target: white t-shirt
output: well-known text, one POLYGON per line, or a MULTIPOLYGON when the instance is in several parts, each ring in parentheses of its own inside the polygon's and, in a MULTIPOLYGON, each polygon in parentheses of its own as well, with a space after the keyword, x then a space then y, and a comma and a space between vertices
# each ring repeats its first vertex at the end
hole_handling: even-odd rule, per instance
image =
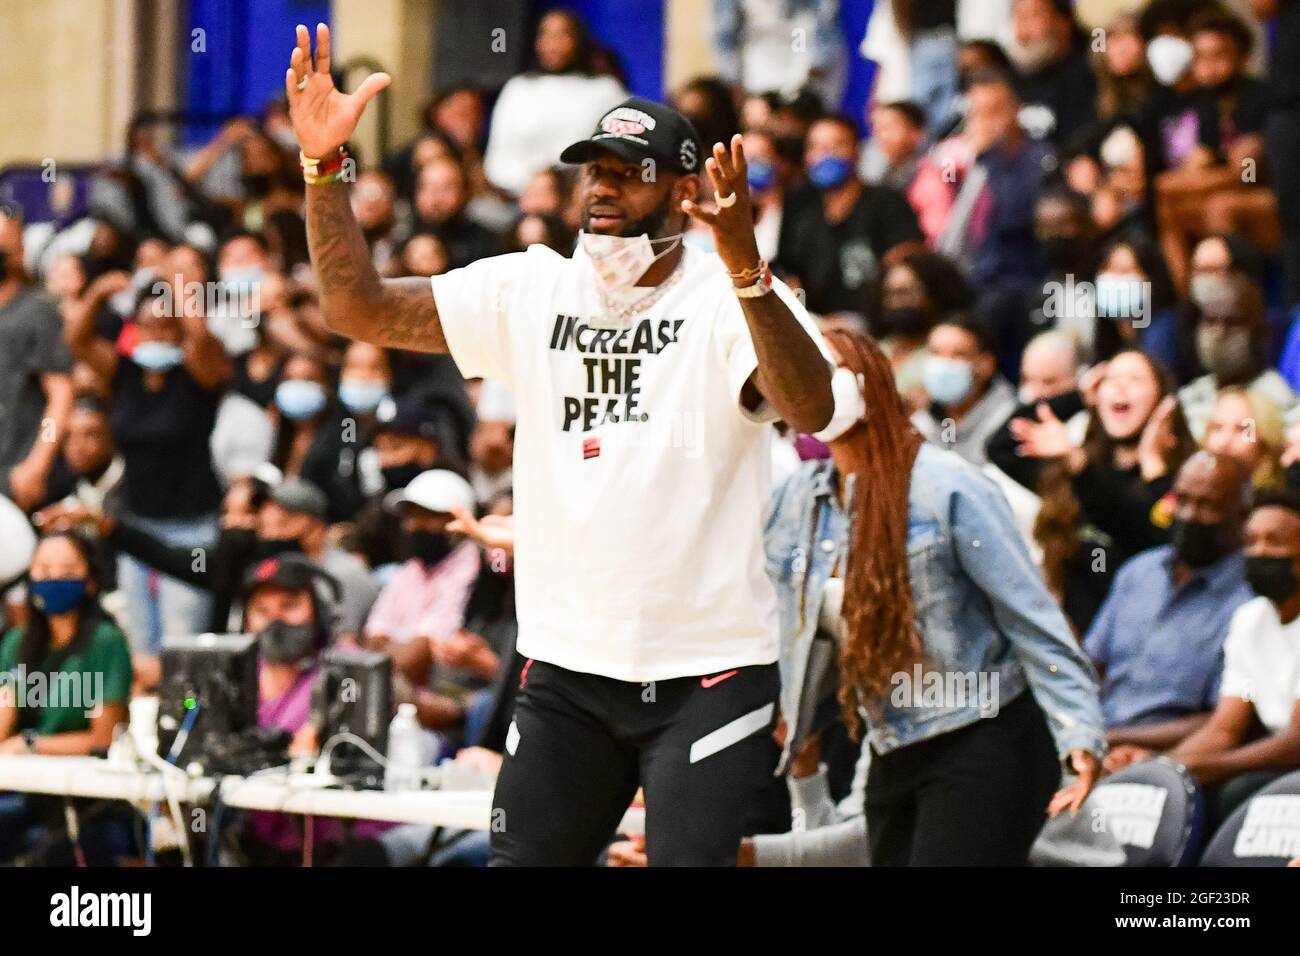
POLYGON ((1300 698, 1300 617, 1283 626, 1275 606, 1267 598, 1257 597, 1240 606, 1233 614, 1224 646, 1224 665, 1220 696, 1241 698, 1251 702, 1262 724, 1273 734, 1288 727, 1296 703, 1300 698))
MULTIPOLYGON (((765 572, 761 533, 771 485, 771 407, 751 413, 741 407, 741 389, 758 365, 746 320, 717 256, 686 246, 679 280, 624 331, 593 328, 586 319, 603 315, 590 261, 580 247, 571 260, 537 244, 524 252, 485 259, 431 280, 440 318, 451 354, 466 377, 491 377, 514 389, 518 413, 514 458, 518 652, 569 669, 634 682, 698 675, 777 660, 776 597, 765 572)), ((810 318, 789 289, 777 283, 777 292, 820 343, 810 318)))

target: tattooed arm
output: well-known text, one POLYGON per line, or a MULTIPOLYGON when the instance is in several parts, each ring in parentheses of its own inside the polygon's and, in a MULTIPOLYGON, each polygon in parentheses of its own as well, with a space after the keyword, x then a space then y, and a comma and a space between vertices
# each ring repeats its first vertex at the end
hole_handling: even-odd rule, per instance
POLYGON ((382 280, 375 271, 361 230, 352 213, 346 184, 336 182, 307 186, 307 227, 310 256, 319 279, 324 317, 330 329, 345 336, 383 346, 430 352, 447 352, 429 279, 421 277, 382 280))
MULTIPOLYGON (((429 352, 447 352, 429 280, 417 277, 382 281, 374 269, 362 233, 351 211, 346 184, 337 181, 307 186, 307 227, 310 257, 320 283, 325 320, 330 329, 342 335, 379 345, 429 352)), ((333 156, 352 134, 365 105, 391 82, 385 73, 372 74, 350 95, 335 89, 330 72, 330 38, 328 26, 318 24, 314 58, 307 27, 297 26, 297 42, 284 80, 294 129, 303 154, 317 160, 333 156)))

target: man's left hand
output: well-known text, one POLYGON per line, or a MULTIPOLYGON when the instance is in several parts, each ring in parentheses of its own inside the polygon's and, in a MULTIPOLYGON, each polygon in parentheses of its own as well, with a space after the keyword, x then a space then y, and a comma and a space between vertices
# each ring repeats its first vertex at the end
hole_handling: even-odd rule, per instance
POLYGON ((734 273, 755 267, 760 259, 754 231, 754 221, 747 177, 747 167, 740 133, 731 139, 730 152, 723 143, 714 143, 712 156, 705 161, 705 168, 714 186, 715 202, 706 208, 691 200, 684 200, 681 207, 684 212, 709 226, 712 231, 715 249, 728 271, 734 273))

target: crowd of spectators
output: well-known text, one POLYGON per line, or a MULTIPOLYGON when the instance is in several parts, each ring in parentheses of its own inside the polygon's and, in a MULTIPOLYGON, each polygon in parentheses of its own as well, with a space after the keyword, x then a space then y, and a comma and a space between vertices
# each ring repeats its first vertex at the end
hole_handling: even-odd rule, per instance
MULTIPOLYGON (((859 51, 877 63, 876 91, 863 117, 836 112, 846 68, 832 2, 714 2, 717 76, 700 77, 669 94, 710 143, 743 134, 760 251, 825 326, 864 330, 881 341, 918 430, 981 468, 1005 493, 1029 549, 1101 677, 1113 768, 1170 751, 1210 779, 1300 767, 1300 627, 1247 584, 1250 558, 1288 559, 1300 575, 1300 209, 1300 1, 1157 0, 1119 4, 1108 21, 1087 29, 1066 0, 879 1, 859 51), (1226 700, 1256 702, 1254 735, 1275 741, 1234 763, 1215 757, 1253 747, 1241 713, 1219 716, 1226 700), (792 25, 811 39, 789 49, 792 25)), ((510 555, 493 536, 511 514, 514 399, 497 382, 463 380, 451 359, 349 342, 325 328, 308 253, 296 146, 283 101, 232 119, 201 148, 179 151, 148 116, 130 124, 123 154, 97 173, 84 216, 38 223, 6 204, 0 220, 0 490, 43 537, 29 575, 6 589, 0 666, 101 668, 117 704, 156 686, 163 636, 243 628, 248 569, 285 552, 302 552, 338 582, 332 641, 392 655, 400 699, 412 701, 437 753, 493 765, 487 730, 516 670, 510 555), (41 580, 80 579, 88 589, 69 605, 41 580)), ((538 243, 570 255, 580 225, 572 168, 557 165, 558 152, 627 95, 617 61, 572 13, 553 11, 539 19, 530 67, 498 89, 441 88, 422 113, 422 132, 384 156, 363 156, 350 195, 375 265, 383 276, 431 276, 538 243)), ((66 711, 29 723, 0 701, 0 752, 88 752, 105 744, 124 706, 91 723, 66 711)), ((848 793, 858 750, 829 738, 820 743, 836 800, 848 793)), ((776 478, 825 448, 781 429, 776 478)), ((610 853, 614 864, 639 860, 635 838, 610 853)), ((267 667, 263 694, 297 694, 279 685, 267 667)), ((684 240, 708 248, 708 229, 692 228, 684 240)))

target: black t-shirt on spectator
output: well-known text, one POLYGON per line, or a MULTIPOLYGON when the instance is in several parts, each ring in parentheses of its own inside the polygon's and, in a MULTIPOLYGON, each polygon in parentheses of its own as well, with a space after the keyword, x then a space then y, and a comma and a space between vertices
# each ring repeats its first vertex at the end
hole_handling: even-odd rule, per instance
POLYGON ((900 193, 888 187, 866 186, 844 221, 833 225, 826 220, 820 194, 810 187, 788 197, 778 251, 779 266, 787 273, 798 277, 807 296, 806 305, 812 312, 825 313, 842 311, 867 313, 871 290, 882 274, 882 261, 886 253, 901 243, 925 239, 914 212, 900 193))
POLYGON ((1280 0, 1275 24, 1274 39, 1269 77, 1269 84, 1272 90, 1276 108, 1300 109, 1300 0, 1280 0))
POLYGON ((63 338, 61 316, 51 299, 28 288, 21 288, 0 310, 0 493, 8 493, 8 472, 15 465, 24 460, 37 440, 46 403, 40 376, 46 374, 71 372, 72 359, 63 338))
POLYGON ((497 254, 500 250, 500 243, 497 236, 481 225, 461 215, 440 223, 424 222, 419 224, 417 231, 430 232, 437 236, 446 247, 449 269, 459 268, 480 259, 497 254))
POLYGON ((110 420, 113 437, 125 460, 124 495, 127 511, 143 517, 162 519, 192 519, 217 512, 222 492, 213 471, 209 442, 222 393, 203 389, 182 365, 164 373, 163 387, 151 392, 144 384, 145 371, 128 359, 121 359, 115 376, 110 420))
POLYGON ((1096 79, 1085 55, 1077 50, 1062 60, 1047 65, 1031 74, 1021 75, 1018 83, 1024 104, 1021 115, 1027 132, 1036 139, 1044 139, 1057 146, 1064 146, 1096 120, 1096 79))
POLYGON ((1235 137, 1263 132, 1272 102, 1272 96, 1266 83, 1244 76, 1238 83, 1230 111, 1222 116, 1218 94, 1206 89, 1193 95, 1191 102, 1197 113, 1199 143, 1214 151, 1221 159, 1232 143, 1225 140, 1225 133, 1235 137))

